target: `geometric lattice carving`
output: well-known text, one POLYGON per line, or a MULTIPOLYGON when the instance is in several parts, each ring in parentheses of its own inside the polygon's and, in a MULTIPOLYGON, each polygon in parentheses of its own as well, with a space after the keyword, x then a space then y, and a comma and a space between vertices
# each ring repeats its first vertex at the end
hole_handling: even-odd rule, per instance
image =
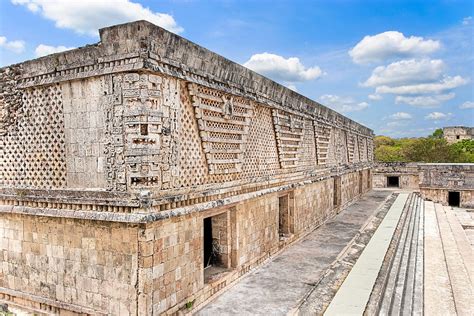
POLYGON ((283 111, 274 108, 273 113, 274 125, 278 148, 280 164, 281 168, 291 168, 297 166, 300 154, 298 150, 303 139, 304 122, 302 117, 283 111))
POLYGON ((248 141, 244 155, 244 160, 242 178, 255 178, 265 176, 271 176, 276 174, 280 169, 280 167, 274 129, 272 113, 271 109, 263 106, 257 105, 254 110, 254 119, 252 119, 249 129, 248 141))
POLYGON ((347 138, 347 145, 348 161, 349 163, 353 163, 354 162, 355 150, 355 145, 356 147, 355 140, 355 136, 348 132, 346 132, 347 138))
POLYGON ((314 125, 315 135, 317 142, 317 161, 318 165, 322 165, 323 166, 328 164, 329 157, 330 141, 331 137, 332 127, 321 122, 313 121, 314 125))
POLYGON ((336 163, 339 165, 343 165, 348 163, 347 141, 346 131, 341 129, 336 129, 335 132, 335 143, 336 159, 336 163))
POLYGON ((8 186, 35 188, 60 188, 66 186, 66 159, 63 106, 60 85, 55 85, 28 89, 23 92, 22 105, 18 110, 15 132, 10 132, 0 137, 0 179, 3 185, 8 186))
POLYGON ((368 162, 373 161, 373 140, 370 138, 366 138, 367 142, 367 160, 370 161, 368 162))
POLYGON ((227 95, 222 92, 189 83, 188 87, 194 108, 204 152, 205 152, 209 170, 209 174, 218 174, 237 173, 242 171, 243 153, 245 149, 251 118, 253 114, 253 108, 249 101, 238 97, 227 95))
POLYGON ((359 151, 360 160, 365 162, 366 160, 367 162, 367 141, 365 137, 359 136, 358 135, 359 151))

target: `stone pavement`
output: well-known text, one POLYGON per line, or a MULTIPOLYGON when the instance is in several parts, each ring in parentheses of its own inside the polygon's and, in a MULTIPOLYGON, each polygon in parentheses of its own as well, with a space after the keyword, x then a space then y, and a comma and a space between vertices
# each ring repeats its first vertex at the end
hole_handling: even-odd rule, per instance
POLYGON ((391 193, 390 191, 383 191, 375 190, 366 194, 359 200, 348 207, 332 219, 311 233, 305 238, 287 249, 262 266, 247 275, 234 286, 196 313, 200 315, 285 315, 294 310, 309 293, 331 265, 345 248, 391 193))
POLYGON ((458 220, 462 226, 469 240, 471 245, 474 246, 474 210, 469 210, 462 208, 453 208, 453 212, 458 220))
MULTIPOLYGON (((392 250, 379 252, 385 257, 384 264, 388 264, 388 269, 371 267, 381 260, 376 251, 370 252, 372 243, 388 241, 388 236, 379 236, 378 232, 386 225, 382 222, 349 274, 333 298, 324 315, 432 315, 472 315, 474 309, 472 280, 473 276, 472 266, 474 262, 472 247, 466 235, 464 227, 459 220, 462 210, 423 200, 418 195, 413 193, 405 205, 404 214, 398 225, 400 234, 392 239, 392 250), (371 300, 367 306, 367 293, 371 292, 371 300), (374 293, 378 298, 372 299, 374 293), (378 273, 378 279, 373 278, 378 273), (350 277, 355 274, 358 278, 350 277), (377 288, 383 288, 380 292, 377 288)), ((390 216, 390 212, 396 204, 395 202, 384 221, 390 216)), ((398 201, 403 194, 399 194, 398 201)))
POLYGON ((335 316, 344 314, 361 315, 364 313, 366 305, 369 300, 373 286, 376 280, 382 265, 393 235, 398 225, 400 217, 402 214, 409 194, 404 193, 399 195, 388 212, 355 264, 339 289, 336 295, 326 310, 325 315, 334 315, 335 316))

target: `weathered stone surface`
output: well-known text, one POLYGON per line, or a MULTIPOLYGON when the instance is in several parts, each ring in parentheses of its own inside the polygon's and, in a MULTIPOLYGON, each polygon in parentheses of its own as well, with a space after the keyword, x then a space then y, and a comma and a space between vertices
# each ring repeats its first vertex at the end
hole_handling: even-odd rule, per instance
POLYGON ((323 223, 372 187, 373 131, 260 75, 145 21, 139 21, 100 30, 100 43, 18 64, 0 69, 0 252, 5 262, 0 268, 0 298, 39 310, 99 314, 145 314, 174 313, 204 302, 267 258, 323 223), (204 278, 205 220, 211 217, 213 256, 218 256, 221 273, 204 278))
POLYGON ((472 127, 458 126, 454 126, 450 127, 444 127, 443 130, 443 136, 446 140, 450 144, 458 142, 467 139, 474 139, 474 128, 472 127))

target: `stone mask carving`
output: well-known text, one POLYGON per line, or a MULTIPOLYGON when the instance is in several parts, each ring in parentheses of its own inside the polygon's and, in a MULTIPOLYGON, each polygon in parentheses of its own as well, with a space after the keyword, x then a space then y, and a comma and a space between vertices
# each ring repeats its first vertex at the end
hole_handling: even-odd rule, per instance
POLYGON ((233 97, 231 96, 222 95, 223 105, 223 109, 222 107, 223 113, 225 118, 228 118, 233 115, 234 110, 233 97))

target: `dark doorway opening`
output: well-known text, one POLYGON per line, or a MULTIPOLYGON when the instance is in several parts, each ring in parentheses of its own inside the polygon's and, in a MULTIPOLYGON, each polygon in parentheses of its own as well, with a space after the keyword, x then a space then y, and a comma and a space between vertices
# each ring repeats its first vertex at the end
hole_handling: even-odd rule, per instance
POLYGON ((212 233, 212 222, 211 217, 207 217, 209 218, 204 218, 204 268, 205 268, 212 264, 211 259, 212 261, 213 242, 212 233))
POLYGON ((340 177, 336 177, 334 178, 334 182, 333 203, 334 207, 336 207, 340 206, 341 202, 341 197, 342 199, 341 192, 341 179, 340 177))
POLYGON ((229 212, 223 212, 223 213, 209 217, 203 219, 203 256, 204 278, 204 282, 208 283, 218 279, 226 273, 231 266, 231 259, 230 255, 231 251, 231 242, 229 234, 230 232, 229 217, 229 212))
POLYGON ((449 192, 448 195, 448 204, 451 206, 459 207, 460 205, 460 192, 449 192))
POLYGON ((284 196, 279 197, 279 236, 283 236, 289 233, 289 200, 288 195, 284 195, 284 196))
POLYGON ((398 189, 399 185, 399 177, 397 176, 388 176, 387 179, 387 187, 397 187, 398 189))

